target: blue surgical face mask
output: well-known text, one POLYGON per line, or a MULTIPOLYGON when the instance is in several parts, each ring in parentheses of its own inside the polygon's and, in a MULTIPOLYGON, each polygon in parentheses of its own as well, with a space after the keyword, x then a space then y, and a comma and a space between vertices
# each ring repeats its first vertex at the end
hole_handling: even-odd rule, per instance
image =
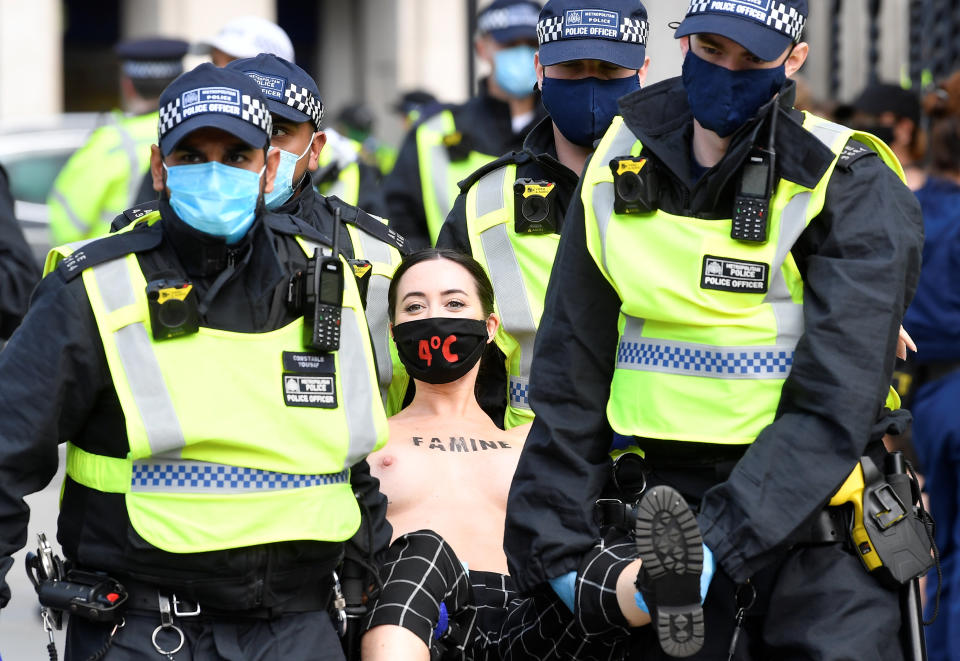
POLYGON ((532 47, 522 45, 498 51, 494 57, 494 73, 495 79, 500 88, 512 97, 523 98, 533 94, 533 88, 537 81, 534 63, 534 56, 537 50, 532 47))
POLYGON ((266 166, 257 172, 216 162, 201 163, 168 167, 164 164, 167 173, 166 186, 170 192, 170 205, 182 221, 201 232, 224 238, 228 244, 237 242, 244 236, 254 222, 260 190, 260 182, 266 166))
POLYGON ((593 77, 578 79, 559 79, 544 77, 542 85, 542 102, 558 130, 569 141, 580 146, 591 147, 595 141, 603 136, 613 119, 618 113, 617 99, 641 88, 637 75, 631 75, 627 77, 603 80, 593 77))
POLYGON ((267 209, 272 211, 283 205, 293 195, 293 176, 297 163, 307 154, 311 147, 316 133, 313 133, 304 151, 299 155, 277 148, 280 153, 280 160, 272 192, 265 194, 265 205, 267 209))
POLYGON ((786 82, 785 65, 768 69, 753 69, 733 71, 701 59, 689 50, 683 63, 682 78, 692 113, 701 126, 723 137, 729 136, 755 116, 763 105, 770 101, 786 82))

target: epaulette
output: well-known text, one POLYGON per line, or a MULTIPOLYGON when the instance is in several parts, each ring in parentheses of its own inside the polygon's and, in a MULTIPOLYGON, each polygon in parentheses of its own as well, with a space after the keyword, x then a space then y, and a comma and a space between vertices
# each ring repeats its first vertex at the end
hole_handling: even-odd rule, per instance
POLYGON ((267 213, 263 218, 263 223, 268 227, 275 232, 291 236, 300 236, 309 240, 328 246, 332 245, 332 237, 324 233, 298 217, 290 214, 267 213))
POLYGON ((110 232, 117 232, 132 223, 149 214, 159 210, 159 200, 152 200, 125 211, 114 219, 111 224, 110 232))
POLYGON ((864 157, 872 155, 877 156, 877 153, 868 146, 854 138, 851 138, 844 147, 838 159, 838 166, 843 168, 849 170, 854 162, 864 157))
POLYGON ((520 165, 533 160, 533 156, 528 151, 522 151, 518 152, 514 151, 502 156, 501 157, 482 166, 458 183, 461 193, 465 193, 481 178, 487 174, 504 166, 513 164, 520 165))
POLYGON ((389 227, 383 220, 347 203, 335 196, 326 197, 332 206, 340 208, 341 212, 341 220, 356 227, 384 243, 395 248, 403 255, 408 255, 411 251, 404 238, 394 230, 389 227))
POLYGON ((113 260, 132 253, 144 252, 155 248, 161 244, 162 234, 158 228, 152 228, 146 225, 140 228, 136 228, 131 231, 108 235, 102 238, 83 245, 70 255, 65 257, 57 266, 57 271, 67 283, 80 275, 84 270, 113 260))

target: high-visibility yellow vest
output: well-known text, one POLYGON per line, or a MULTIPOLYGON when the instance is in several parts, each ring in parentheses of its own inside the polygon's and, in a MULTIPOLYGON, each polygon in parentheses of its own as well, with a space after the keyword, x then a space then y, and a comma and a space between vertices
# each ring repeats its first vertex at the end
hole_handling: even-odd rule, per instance
POLYGON ((157 139, 158 111, 148 114, 129 117, 113 114, 109 114, 109 123, 93 132, 86 144, 73 154, 58 175, 48 199, 52 245, 58 245, 108 234, 113 217, 133 206, 150 162, 150 147, 157 139))
POLYGON ((321 170, 329 166, 336 160, 337 177, 332 181, 321 183, 316 189, 325 196, 335 196, 352 206, 358 206, 360 191, 360 176, 359 153, 361 145, 355 141, 338 134, 334 137, 333 132, 327 129, 328 137, 328 145, 321 151, 318 161, 321 170))
MULTIPOLYGON (((128 516, 136 532, 154 546, 172 553, 191 553, 292 540, 345 541, 359 528, 360 514, 350 483, 350 467, 386 443, 387 421, 378 396, 373 354, 355 279, 345 278, 340 351, 322 356, 302 348, 303 320, 267 333, 241 333, 205 328, 194 334, 164 341, 153 341, 143 275, 135 253, 84 269, 82 276, 124 416, 130 452, 122 459, 93 454, 68 443, 67 474, 78 483, 99 491, 124 494, 128 516)), ((63 246, 52 252, 48 266, 74 250, 63 246)))
POLYGON ((449 148, 452 142, 459 143, 462 137, 457 128, 453 113, 447 109, 434 115, 418 126, 416 130, 416 139, 422 198, 431 245, 435 245, 442 225, 453 206, 454 201, 459 193, 458 183, 476 170, 499 157, 471 150, 463 160, 451 160, 449 148))
POLYGON ((518 234, 514 228, 514 186, 517 168, 515 164, 507 164, 484 175, 468 190, 466 198, 467 229, 473 257, 486 269, 494 288, 495 310, 501 322, 494 340, 505 356, 508 381, 508 394, 504 425, 508 429, 530 422, 534 417, 528 398, 530 369, 536 332, 542 315, 547 285, 559 242, 559 234, 518 234))
POLYGON ((785 179, 778 180, 769 210, 769 240, 761 245, 730 239, 730 220, 708 220, 659 212, 623 215, 614 212, 613 176, 609 164, 614 157, 640 154, 643 146, 618 116, 601 142, 585 174, 582 189, 588 251, 620 297, 619 346, 606 414, 613 429, 623 435, 685 441, 730 444, 750 444, 774 419, 784 382, 790 371, 797 342, 803 332, 803 281, 790 250, 800 235, 823 208, 827 187, 845 144, 854 137, 871 147, 902 178, 902 169, 891 151, 878 139, 805 113, 804 126, 834 152, 835 158, 818 184, 812 190, 785 179), (725 282, 732 268, 751 288, 763 281, 763 291, 730 291, 701 286, 725 282))

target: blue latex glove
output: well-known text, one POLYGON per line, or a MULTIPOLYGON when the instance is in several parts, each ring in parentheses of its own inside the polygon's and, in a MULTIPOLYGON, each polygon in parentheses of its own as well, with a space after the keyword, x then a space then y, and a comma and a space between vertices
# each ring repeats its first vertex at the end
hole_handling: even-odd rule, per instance
POLYGON ((572 571, 564 575, 548 580, 551 587, 565 605, 567 606, 571 613, 574 612, 576 572, 572 571))

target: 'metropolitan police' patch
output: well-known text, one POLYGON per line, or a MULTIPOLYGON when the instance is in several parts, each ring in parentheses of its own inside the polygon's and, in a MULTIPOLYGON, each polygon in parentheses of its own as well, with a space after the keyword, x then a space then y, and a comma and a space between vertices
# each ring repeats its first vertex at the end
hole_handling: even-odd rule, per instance
POLYGON ((241 102, 239 90, 225 87, 204 87, 184 92, 181 96, 181 114, 184 119, 198 113, 219 113, 239 116, 241 112, 241 102))
POLYGON ((254 71, 243 72, 257 83, 266 98, 284 102, 284 93, 287 86, 287 82, 284 78, 277 76, 265 74, 254 71))
POLYGON ((331 375, 308 375, 284 374, 282 378, 285 402, 287 406, 303 407, 326 408, 332 409, 337 407, 337 398, 335 377, 331 375))
POLYGON ((563 38, 584 37, 602 37, 610 39, 617 39, 620 21, 619 12, 597 9, 566 10, 563 28, 563 38))
POLYGON ((768 265, 764 263, 704 255, 701 277, 701 288, 723 291, 742 293, 766 293, 768 288, 767 281, 768 265))

